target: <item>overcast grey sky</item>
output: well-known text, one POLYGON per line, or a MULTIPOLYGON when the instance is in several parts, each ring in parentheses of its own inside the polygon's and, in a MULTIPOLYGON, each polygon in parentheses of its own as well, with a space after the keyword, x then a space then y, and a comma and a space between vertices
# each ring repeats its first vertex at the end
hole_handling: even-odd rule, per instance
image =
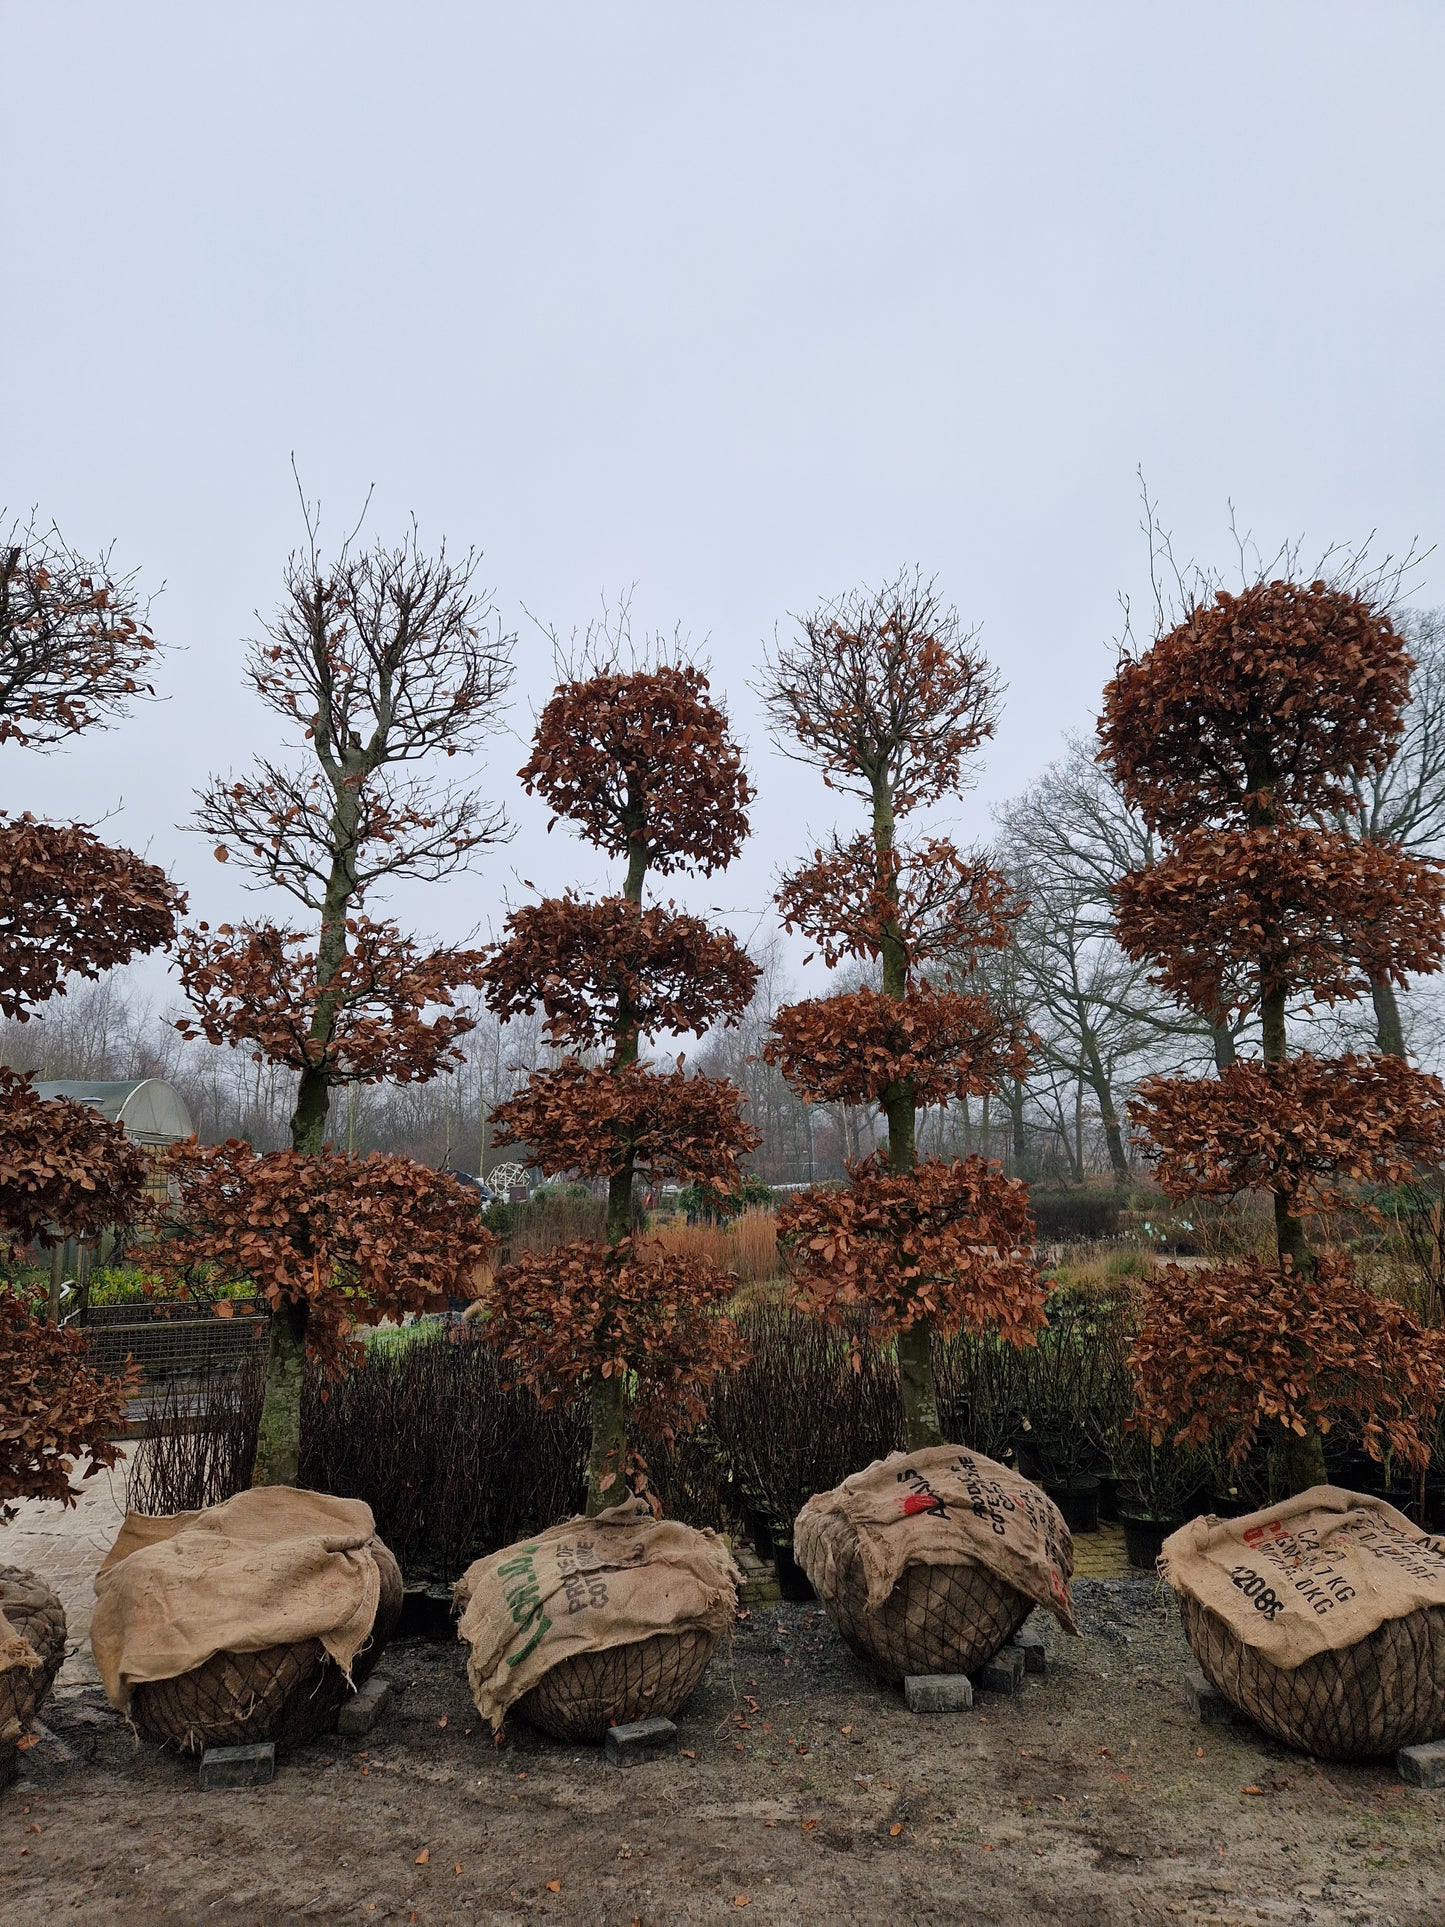
MULTIPOLYGON (((288 455, 338 535, 376 483, 368 529, 389 536, 415 510, 425 538, 480 546, 504 616, 523 632, 517 731, 548 687, 549 658, 521 609, 567 629, 635 580, 637 620, 702 638, 753 756, 759 835, 734 871, 685 895, 736 909, 744 935, 766 905, 771 872, 835 820, 828 791, 769 751, 746 686, 773 626, 822 597, 919 561, 975 623, 1009 690, 980 788, 954 814, 964 840, 989 833, 988 804, 1023 786, 1094 713, 1119 625, 1116 595, 1146 586, 1135 471, 1141 464, 1184 550, 1226 563, 1228 498, 1267 547, 1286 536, 1438 542, 1445 517, 1441 388, 1445 7, 1385 0, 1119 5, 576 4, 86 4, 7 0, 0 169, 7 215, 0 504, 53 516, 76 546, 115 548, 155 588, 165 703, 49 759, 3 752, 0 806, 88 816, 170 866, 211 918, 250 911, 202 841, 176 831, 196 786, 268 741, 268 718, 238 691, 242 650, 301 530, 288 455)), ((451 937, 494 918, 504 889, 598 879, 598 865, 515 789, 519 743, 503 741, 491 760, 520 834, 481 874, 398 900, 416 927, 451 937)), ((1414 600, 1443 601, 1440 554, 1419 575, 1414 600)))

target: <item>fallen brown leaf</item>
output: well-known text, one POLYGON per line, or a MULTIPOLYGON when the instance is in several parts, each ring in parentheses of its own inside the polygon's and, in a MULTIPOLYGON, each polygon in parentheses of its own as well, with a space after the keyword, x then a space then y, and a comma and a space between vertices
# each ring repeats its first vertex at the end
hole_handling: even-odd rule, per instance
POLYGON ((429 1848, 423 1847, 415 1857, 414 1864, 421 1865, 426 1865, 429 1861, 429 1848))

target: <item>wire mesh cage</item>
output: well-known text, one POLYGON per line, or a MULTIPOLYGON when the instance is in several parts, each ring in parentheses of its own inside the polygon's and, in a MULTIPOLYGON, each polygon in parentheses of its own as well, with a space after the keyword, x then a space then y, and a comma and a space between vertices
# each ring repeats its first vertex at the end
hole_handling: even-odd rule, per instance
POLYGON ((824 1522, 808 1575, 845 1643, 886 1682, 898 1684, 911 1675, 971 1673, 993 1658, 1033 1611, 1034 1601, 1010 1586, 990 1569, 976 1562, 908 1565, 881 1607, 869 1606, 867 1578, 855 1528, 836 1514, 824 1522), (826 1591, 823 1582, 825 1559, 817 1555, 832 1550, 832 1570, 826 1591))
POLYGON ((577 1653, 554 1666, 517 1704, 516 1710, 532 1725, 560 1741, 601 1743, 609 1727, 644 1718, 668 1718, 681 1708, 698 1683, 716 1646, 720 1634, 704 1628, 690 1628, 595 1651, 577 1653))
POLYGON ((1294 1668, 1279 1667, 1252 1648, 1218 1615, 1183 1591, 1177 1594, 1184 1633, 1206 1677, 1227 1700, 1273 1738, 1318 1759, 1366 1759, 1445 1735, 1445 1607, 1423 1608, 1386 1622, 1353 1646, 1319 1653, 1294 1668))
POLYGON ((39 1666, 14 1666, 0 1673, 0 1764, 12 1757, 18 1741, 50 1691, 64 1658, 67 1627, 63 1604, 53 1590, 32 1571, 0 1565, 0 1610, 15 1632, 27 1640, 40 1660, 39 1666))
POLYGON ((131 1697, 130 1716, 142 1737, 185 1754, 198 1755, 207 1748, 274 1742, 279 1753, 292 1750, 329 1731, 344 1700, 369 1674, 399 1621, 403 1595, 402 1576, 393 1556, 379 1540, 370 1547, 380 1574, 381 1592, 371 1637, 353 1661, 351 1684, 317 1638, 245 1652, 222 1652, 175 1678, 138 1684, 131 1697))

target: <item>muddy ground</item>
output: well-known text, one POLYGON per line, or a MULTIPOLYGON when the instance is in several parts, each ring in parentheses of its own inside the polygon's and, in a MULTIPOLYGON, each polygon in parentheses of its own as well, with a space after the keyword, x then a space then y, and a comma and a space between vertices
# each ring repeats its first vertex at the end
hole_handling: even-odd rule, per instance
POLYGON ((1188 1657, 1171 1603, 1143 1579, 1078 1581, 1079 1641, 1049 1625, 1051 1672, 1015 1698, 980 1695, 970 1715, 915 1717, 856 1665, 817 1608, 759 1608, 741 1622, 680 1719, 682 1758, 618 1772, 592 1752, 558 1746, 519 1726, 495 1748, 471 1710, 459 1646, 419 1641, 394 1646, 381 1668, 398 1688, 394 1711, 366 1741, 327 1740, 290 1758, 266 1790, 201 1794, 195 1768, 135 1743, 96 1687, 61 1688, 42 1714, 50 1735, 23 1755, 20 1781, 0 1797, 0 1922, 192 1923, 576 1921, 610 1923, 725 1920, 1052 1923, 1371 1923, 1371 1927, 1436 1927, 1445 1920, 1445 1795, 1406 1788, 1390 1768, 1314 1765, 1241 1728, 1200 1727, 1186 1711, 1181 1684, 1188 1657))

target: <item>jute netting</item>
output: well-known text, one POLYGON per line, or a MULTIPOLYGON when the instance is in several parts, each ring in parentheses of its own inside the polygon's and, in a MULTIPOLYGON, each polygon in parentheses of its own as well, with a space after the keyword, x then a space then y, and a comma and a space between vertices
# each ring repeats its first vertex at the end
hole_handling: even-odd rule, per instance
POLYGON ((0 1566, 0 1616, 20 1638, 28 1642, 40 1662, 38 1666, 19 1664, 0 1670, 0 1762, 7 1760, 54 1683, 65 1654, 66 1620, 63 1604, 51 1588, 34 1573, 16 1567, 0 1566))
POLYGON ((883 1679, 895 1684, 912 1675, 971 1673, 992 1659, 1029 1616, 1036 1604, 986 1567, 971 1561, 943 1564, 915 1564, 906 1568, 881 1606, 869 1606, 867 1575, 855 1528, 836 1514, 822 1524, 819 1535, 831 1541, 832 1575, 828 1591, 818 1593, 846 1644, 883 1679))
POLYGON ((1178 1600, 1184 1632, 1204 1674, 1229 1701, 1275 1739, 1319 1759, 1364 1759, 1445 1735, 1445 1607, 1424 1608, 1386 1622, 1353 1646, 1321 1652, 1293 1668, 1282 1668, 1251 1647, 1218 1615, 1181 1591, 1178 1600))
POLYGON ((574 1654, 549 1670, 515 1708, 531 1724, 559 1740, 597 1743, 603 1739, 609 1726, 649 1718, 668 1718, 680 1709, 702 1677, 720 1636, 711 1629, 694 1628, 674 1633, 661 1633, 633 1643, 574 1654))
POLYGON ((370 1639, 355 1656, 351 1684, 317 1638, 245 1652, 222 1652, 175 1678, 138 1684, 131 1695, 130 1715, 142 1737, 193 1756, 210 1747, 274 1742, 279 1752, 302 1746, 331 1728, 343 1702, 371 1671, 401 1616, 403 1581, 394 1557, 379 1540, 369 1547, 380 1577, 380 1600, 370 1639))

